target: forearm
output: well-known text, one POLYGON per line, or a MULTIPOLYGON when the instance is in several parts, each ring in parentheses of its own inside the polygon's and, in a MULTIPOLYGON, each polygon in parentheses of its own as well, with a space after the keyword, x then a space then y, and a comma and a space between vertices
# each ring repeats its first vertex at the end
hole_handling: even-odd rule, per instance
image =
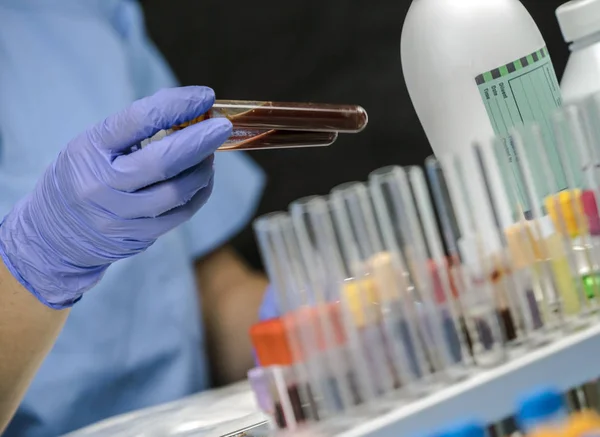
POLYGON ((40 303, 37 299, 20 285, 0 259, 0 435, 9 422, 42 361, 50 350, 64 323, 69 312, 68 310, 53 310, 40 303))
POLYGON ((249 327, 258 321, 259 308, 268 282, 265 276, 249 268, 233 249, 226 247, 216 251, 196 264, 196 275, 201 297, 203 318, 205 326, 206 342, 212 372, 213 380, 219 385, 243 379, 248 369, 253 366, 252 350, 248 334, 249 327))

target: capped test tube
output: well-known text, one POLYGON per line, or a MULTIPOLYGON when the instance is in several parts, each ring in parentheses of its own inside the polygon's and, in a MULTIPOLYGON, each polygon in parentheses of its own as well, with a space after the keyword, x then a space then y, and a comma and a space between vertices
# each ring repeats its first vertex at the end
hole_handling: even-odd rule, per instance
MULTIPOLYGON (((571 233, 576 233, 580 227, 576 224, 582 220, 579 207, 573 208, 573 201, 576 206, 578 202, 578 192, 570 189, 561 178, 553 173, 541 128, 538 124, 534 123, 523 127, 513 134, 516 140, 517 147, 521 150, 521 144, 529 144, 528 148, 537 152, 535 158, 539 165, 541 176, 537 180, 537 184, 529 183, 530 189, 537 187, 545 196, 542 207, 531 209, 538 219, 535 223, 538 228, 537 237, 537 247, 540 252, 537 256, 542 259, 549 259, 553 270, 558 293, 561 299, 565 317, 572 320, 578 316, 580 312, 587 313, 589 309, 588 301, 585 295, 584 282, 578 278, 580 267, 589 272, 589 264, 583 247, 573 244, 571 237, 571 233)), ((529 174, 529 158, 524 155, 522 169, 525 175, 529 174)))
POLYGON ((442 164, 448 176, 453 175, 451 181, 457 184, 455 190, 463 195, 466 207, 467 226, 462 230, 464 237, 461 248, 464 252, 466 262, 479 269, 489 281, 503 330, 505 339, 513 354, 522 351, 521 346, 525 345, 532 328, 530 313, 527 308, 527 304, 520 288, 516 283, 502 239, 502 234, 498 228, 498 218, 490 197, 489 188, 489 181, 486 174, 481 171, 477 154, 471 148, 471 153, 442 157, 442 164), (471 160, 472 164, 467 167, 473 169, 473 173, 469 175, 468 184, 465 178, 463 162, 471 160), (475 229, 475 234, 470 237, 468 229, 475 229), (474 202, 479 199, 478 203, 474 202))
MULTIPOLYGON (((269 389, 272 402, 272 417, 279 428, 288 428, 293 429, 307 418, 306 403, 302 398, 302 391, 306 390, 298 382, 297 376, 294 370, 294 360, 284 322, 280 319, 271 319, 253 325, 250 330, 250 336, 260 365, 263 371, 259 376, 256 371, 252 375, 254 379, 254 383, 264 390, 264 384, 269 389)), ((264 392, 254 392, 263 407, 266 401, 264 392)))
MULTIPOLYGON (((547 334, 551 330, 559 327, 561 314, 551 311, 551 306, 556 303, 556 298, 553 292, 546 295, 546 289, 549 285, 553 290, 553 278, 549 269, 541 268, 536 263, 524 218, 516 225, 512 215, 506 188, 501 177, 500 166, 494 157, 494 151, 493 146, 500 143, 501 139, 496 139, 497 143, 491 142, 485 147, 475 144, 473 149, 488 196, 491 215, 494 219, 494 228, 501 245, 501 252, 506 272, 506 282, 522 311, 529 343, 533 346, 548 342, 550 338, 547 334)), ((525 198, 528 199, 529 191, 524 189, 525 198)), ((498 160, 505 163, 505 159, 498 160)))
POLYGON ((498 317, 489 276, 484 275, 480 260, 478 242, 480 240, 477 231, 470 225, 462 192, 456 183, 447 183, 448 177, 455 182, 453 168, 446 174, 437 159, 430 157, 426 161, 427 172, 432 188, 433 197, 441 224, 448 253, 453 262, 450 269, 453 280, 458 289, 457 293, 471 341, 475 363, 482 367, 491 367, 503 362, 506 358, 500 321, 498 317))
POLYGON ((326 394, 327 388, 324 379, 321 374, 322 368, 315 353, 316 349, 316 333, 314 327, 304 316, 305 305, 302 299, 302 284, 298 283, 297 266, 291 256, 289 243, 286 239, 286 232, 289 221, 289 217, 284 213, 272 213, 257 219, 254 223, 254 228, 268 274, 276 293, 289 341, 294 361, 294 367, 299 379, 303 382, 301 395, 305 406, 306 416, 319 419, 328 414, 329 409, 326 404, 328 398, 326 394))
POLYGON ((459 320, 448 299, 450 290, 444 288, 440 278, 440 271, 432 266, 431 258, 426 246, 414 198, 415 193, 405 171, 400 167, 385 167, 371 173, 369 180, 387 250, 404 258, 413 290, 413 295, 422 338, 428 346, 427 351, 435 372, 448 381, 466 377, 466 362, 468 355, 459 320))
POLYGON ((290 331, 295 333, 299 353, 312 383, 310 387, 318 409, 319 419, 338 413, 351 405, 345 385, 347 381, 338 379, 343 377, 330 369, 326 350, 344 344, 345 338, 339 326, 337 309, 317 300, 301 259, 298 241, 290 215, 286 213, 274 213, 255 220, 254 227, 269 275, 278 293, 280 303, 287 311, 283 318, 290 321, 290 331))
POLYGON ((588 145, 588 133, 585 129, 584 118, 582 113, 577 105, 569 105, 559 109, 553 115, 552 120, 561 158, 565 164, 568 188, 572 189, 572 194, 568 207, 562 209, 563 214, 573 214, 574 220, 567 220, 567 229, 571 235, 576 258, 582 266, 580 270, 587 298, 593 301, 596 307, 600 298, 600 221, 596 199, 598 184, 595 177, 595 170, 590 171, 591 158, 588 145), (572 148, 574 153, 567 153, 566 147, 572 148), (583 267, 587 263, 587 268, 583 267))
POLYGON ((408 170, 408 175, 421 222, 422 223, 424 240, 430 261, 436 303, 444 305, 444 321, 445 331, 448 338, 448 343, 452 345, 452 355, 455 362, 462 361, 466 364, 471 364, 471 360, 466 356, 467 352, 472 353, 471 341, 465 323, 458 297, 458 291, 451 277, 449 262, 443 251, 443 244, 441 239, 424 173, 421 167, 412 166, 408 170))
MULTIPOLYGON (((518 214, 518 224, 506 230, 514 261, 521 264, 534 265, 543 285, 541 307, 547 324, 551 325, 557 323, 568 330, 582 326, 579 317, 582 303, 582 292, 578 292, 577 288, 582 289, 582 284, 573 280, 574 276, 566 254, 571 252, 569 245, 565 246, 561 235, 557 232, 550 216, 543 209, 540 199, 552 192, 542 170, 545 160, 534 154, 537 148, 536 143, 543 138, 535 125, 514 130, 511 134, 519 160, 517 166, 522 183, 523 190, 529 206, 528 217, 524 217, 525 205, 519 204, 517 208, 518 214), (542 167, 529 165, 532 159, 542 162, 542 167), (532 150, 532 155, 528 154, 525 150, 532 150), (533 173, 537 169, 539 174, 533 173)), ((506 189, 516 191, 516 185, 513 180, 506 189)), ((571 257, 573 266, 575 260, 571 257)))
POLYGON ((382 349, 385 353, 378 357, 385 359, 376 363, 383 367, 383 372, 391 371, 392 380, 381 381, 388 384, 393 381, 395 387, 402 387, 407 394, 412 395, 422 392, 424 387, 413 384, 422 374, 424 363, 417 336, 417 327, 406 310, 406 305, 413 304, 405 298, 406 281, 400 278, 401 272, 394 268, 393 254, 384 249, 368 190, 364 183, 354 182, 335 187, 331 194, 333 213, 339 232, 343 258, 352 277, 347 281, 345 290, 351 300, 356 300, 356 304, 364 314, 365 322, 361 332, 367 343, 382 349), (373 293, 357 288, 361 283, 373 288, 373 293))

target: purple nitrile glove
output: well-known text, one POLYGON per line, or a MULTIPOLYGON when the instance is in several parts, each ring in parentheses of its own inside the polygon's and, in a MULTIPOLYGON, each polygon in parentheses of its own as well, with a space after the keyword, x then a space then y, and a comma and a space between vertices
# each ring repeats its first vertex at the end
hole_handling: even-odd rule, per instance
POLYGON ((162 90, 150 97, 139 100, 123 111, 90 128, 70 142, 46 171, 32 192, 18 203, 0 224, 0 256, 7 267, 22 285, 47 306, 58 309, 69 307, 100 280, 110 264, 146 250, 160 236, 189 219, 207 200, 212 190, 213 174, 213 152, 231 135, 231 123, 225 118, 210 119, 176 132, 133 153, 127 153, 135 145, 159 131, 195 118, 208 110, 214 102, 214 91, 205 87, 185 87, 162 90))

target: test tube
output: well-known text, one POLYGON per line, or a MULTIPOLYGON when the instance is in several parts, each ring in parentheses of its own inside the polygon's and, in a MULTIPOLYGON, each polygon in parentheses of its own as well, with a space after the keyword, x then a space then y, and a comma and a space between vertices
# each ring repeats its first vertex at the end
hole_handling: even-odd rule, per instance
MULTIPOLYGON (((216 150, 221 151, 235 151, 290 148, 321 147, 329 146, 335 142, 338 136, 337 132, 319 132, 266 129, 242 128, 235 128, 231 136, 216 150)), ((181 129, 177 128, 162 130, 151 137, 142 141, 139 146, 132 146, 131 152, 147 146, 149 144, 160 140, 167 136, 181 129)))
MULTIPOLYGON (((264 384, 269 389, 272 402, 272 416, 279 428, 294 428, 296 424, 304 421, 307 417, 307 408, 306 389, 298 381, 298 376, 294 368, 294 357, 288 339, 287 325, 280 319, 271 319, 253 325, 250 330, 250 337, 260 365, 263 370, 262 378, 256 382, 264 384)), ((264 396, 264 393, 256 393, 256 395, 264 396)))
POLYGON ((471 148, 471 153, 449 156, 445 165, 442 159, 442 164, 447 172, 454 170, 453 180, 457 183, 460 191, 464 196, 470 228, 476 230, 474 238, 464 238, 463 245, 466 254, 471 254, 470 259, 479 256, 479 267, 483 269, 482 273, 488 277, 503 329, 505 340, 511 349, 511 354, 523 352, 521 346, 525 345, 532 326, 530 313, 527 309, 527 304, 519 286, 515 282, 505 248, 502 243, 502 236, 498 229, 498 220, 489 191, 489 181, 486 175, 479 166, 477 154, 471 148), (464 168, 472 168, 472 172, 467 183, 464 168), (463 161, 474 161, 469 165, 463 166, 463 161), (467 247, 474 244, 473 248, 467 247))
POLYGON ((568 105, 555 112, 552 119, 558 143, 561 148, 561 157, 567 164, 567 181, 576 194, 571 199, 571 207, 574 213, 578 232, 571 232, 575 251, 582 264, 587 264, 587 269, 582 266, 581 271, 585 291, 588 298, 594 301, 594 306, 597 306, 600 295, 600 218, 596 200, 598 184, 588 148, 588 132, 586 132, 583 115, 577 105, 568 105), (565 147, 571 147, 574 153, 566 153, 565 147))
POLYGON ((330 387, 327 383, 327 375, 323 374, 324 367, 318 353, 316 328, 306 313, 310 314, 310 308, 303 293, 306 290, 298 274, 297 260, 293 257, 292 248, 287 234, 292 229, 291 220, 286 213, 273 213, 258 218, 254 223, 254 229, 269 277, 273 286, 277 293, 278 303, 283 314, 282 318, 284 322, 293 356, 293 364, 302 388, 301 394, 306 406, 307 416, 317 420, 325 417, 332 412, 330 387))
MULTIPOLYGON (((494 228, 500 241, 502 262, 506 270, 506 284, 515 296, 524 316, 526 334, 530 345, 535 346, 548 342, 551 338, 547 335, 550 330, 558 328, 560 322, 550 310, 550 305, 545 294, 545 287, 553 282, 550 274, 550 281, 546 280, 548 271, 537 268, 535 259, 523 218, 519 224, 515 226, 506 190, 501 177, 500 168, 494 157, 494 145, 499 143, 500 139, 496 139, 497 143, 492 140, 486 148, 476 142, 473 149, 490 203, 490 211, 494 220, 494 228)), ((528 201, 528 191, 524 189, 523 194, 528 201)), ((526 158, 519 155, 520 159, 526 158)))
MULTIPOLYGON (((270 419, 269 424, 272 425, 277 424, 277 420, 275 410, 275 403, 272 394, 271 384, 269 370, 261 367, 256 367, 249 370, 247 374, 248 380, 254 395, 256 403, 260 410, 270 419)), ((283 425, 283 419, 278 422, 283 425)))
POLYGON ((463 378, 467 375, 464 359, 468 356, 462 336, 459 322, 449 304, 440 279, 440 271, 432 267, 432 263, 425 244, 411 184, 404 170, 400 167, 392 166, 377 170, 369 176, 374 199, 378 209, 378 216, 383 218, 381 225, 388 251, 396 253, 402 253, 406 261, 407 271, 411 277, 421 335, 425 344, 429 345, 428 351, 435 372, 444 378, 451 381, 463 378), (394 217, 393 222, 384 218, 394 217))
POLYGON ((586 259, 578 256, 577 251, 582 252, 571 242, 571 233, 578 230, 577 223, 570 199, 576 197, 576 193, 569 190, 552 172, 546 150, 541 128, 538 124, 533 123, 528 126, 524 126, 520 131, 524 142, 529 142, 535 148, 543 176, 541 180, 543 192, 549 193, 544 200, 544 205, 547 215, 538 222, 542 225, 546 222, 551 222, 552 226, 546 225, 546 231, 543 239, 548 249, 547 255, 551 256, 555 276, 560 284, 559 290, 566 313, 577 315, 580 311, 585 315, 589 309, 589 302, 585 294, 584 286, 579 274, 579 269, 588 265, 586 259), (568 281, 569 277, 576 293, 576 298, 573 298, 573 289, 567 286, 568 281), (584 266, 580 265, 583 260, 584 266))
POLYGON ((160 131, 131 149, 132 152, 175 132, 210 118, 227 118, 233 123, 233 134, 218 150, 225 151, 329 146, 335 142, 339 133, 356 133, 362 131, 368 123, 368 117, 366 111, 358 105, 342 105, 307 103, 291 103, 225 100, 217 100, 209 111, 187 122, 160 131))
MULTIPOLYGON (((536 151, 538 147, 536 143, 542 144, 542 138, 537 126, 533 125, 528 127, 524 127, 511 133, 516 150, 519 157, 518 166, 523 183, 524 190, 530 205, 528 221, 524 216, 522 207, 520 210, 520 222, 517 228, 520 234, 515 244, 517 252, 524 256, 526 251, 532 251, 531 255, 545 278, 550 278, 544 290, 546 313, 554 314, 557 319, 561 319, 565 329, 569 330, 576 329, 583 325, 579 316, 584 298, 583 293, 582 282, 574 279, 576 275, 574 268, 575 264, 570 243, 562 238, 561 234, 556 230, 551 217, 544 212, 538 199, 542 199, 551 192, 552 188, 547 180, 543 170, 534 175, 529 155, 525 151, 525 143, 529 150, 536 151)), ((546 164, 545 159, 535 156, 531 157, 542 162, 541 170, 546 164)), ((509 185, 509 189, 516 189, 514 183, 509 185)), ((519 254, 515 254, 515 259, 519 259, 519 254)), ((507 229, 507 237, 511 233, 507 229)), ((560 226, 564 225, 562 218, 560 226)))
POLYGON ((423 226, 424 238, 429 256, 434 287, 434 295, 437 303, 445 305, 444 314, 445 331, 448 343, 452 345, 452 355, 455 362, 463 361, 467 365, 473 364, 466 356, 468 351, 472 356, 472 346, 458 298, 458 292, 452 280, 448 261, 444 253, 441 239, 424 173, 421 167, 412 166, 408 170, 408 174, 421 221, 423 226))
POLYGON ((454 173, 451 167, 448 175, 443 170, 438 160, 430 156, 426 161, 427 172, 432 188, 433 197, 441 224, 445 243, 452 262, 450 271, 454 282, 458 289, 457 293, 471 341, 475 363, 482 367, 491 367, 499 364, 507 358, 504 346, 500 323, 493 300, 491 286, 488 275, 483 275, 477 251, 477 233, 470 225, 462 193, 456 182, 449 184, 447 180, 448 176, 454 181, 454 173))
POLYGON ((355 322, 355 310, 342 291, 348 276, 343 262, 331 214, 330 206, 326 198, 317 196, 296 200, 290 206, 290 212, 299 242, 301 256, 306 266, 310 281, 315 285, 316 295, 320 301, 335 302, 340 306, 341 322, 346 340, 345 348, 329 348, 331 356, 330 362, 337 367, 336 374, 345 379, 345 385, 350 391, 354 404, 365 404, 371 408, 377 397, 375 375, 370 372, 368 360, 362 345, 358 328, 355 322))
POLYGON ((373 295, 359 291, 358 301, 370 322, 362 330, 364 335, 371 335, 377 338, 383 336, 382 349, 387 360, 382 362, 384 369, 391 368, 393 381, 386 382, 392 382, 396 388, 402 387, 407 395, 415 395, 423 392, 423 387, 417 387, 412 383, 420 376, 422 364, 415 352, 416 329, 403 307, 407 302, 401 298, 401 287, 406 286, 404 281, 400 282, 392 260, 393 255, 384 249, 367 186, 362 183, 354 182, 339 186, 332 190, 331 198, 334 214, 339 231, 343 257, 353 279, 347 285, 367 283, 375 289, 373 295))
POLYGON ((376 389, 379 396, 386 395, 393 391, 398 381, 397 376, 386 347, 384 333, 382 329, 378 291, 373 282, 373 278, 367 275, 366 259, 361 258, 360 250, 355 233, 364 233, 357 238, 369 239, 368 230, 360 221, 364 221, 361 211, 361 200, 353 188, 355 184, 349 183, 332 189, 329 202, 336 231, 340 242, 341 258, 348 273, 343 288, 343 296, 348 301, 369 365, 370 370, 375 377, 376 389))

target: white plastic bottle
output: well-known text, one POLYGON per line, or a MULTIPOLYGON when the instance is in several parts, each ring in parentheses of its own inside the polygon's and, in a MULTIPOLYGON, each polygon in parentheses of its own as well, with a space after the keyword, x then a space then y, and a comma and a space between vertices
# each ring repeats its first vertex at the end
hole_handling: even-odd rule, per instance
MULTIPOLYGON (((470 165, 468 156, 474 141, 487 142, 496 134, 504 138, 503 149, 495 152, 508 160, 507 172, 503 173, 504 182, 516 168, 516 152, 508 136, 511 128, 533 121, 541 122, 547 140, 552 138, 548 117, 562 103, 559 85, 543 38, 531 16, 518 0, 413 0, 403 28, 401 46, 403 72, 411 99, 434 152, 439 157, 448 153, 465 153, 465 165, 470 165)), ((550 159, 555 174, 562 174, 558 153, 554 149, 550 159)), ((474 180, 473 189, 477 191, 478 182, 474 180)), ((537 154, 532 150, 531 159, 537 154)), ((473 196, 483 195, 480 191, 473 196)))
POLYGON ((600 0, 575 0, 565 3, 556 10, 556 15, 565 41, 570 44, 570 55, 561 83, 562 94, 566 102, 571 102, 579 100, 591 94, 600 92, 600 0))

